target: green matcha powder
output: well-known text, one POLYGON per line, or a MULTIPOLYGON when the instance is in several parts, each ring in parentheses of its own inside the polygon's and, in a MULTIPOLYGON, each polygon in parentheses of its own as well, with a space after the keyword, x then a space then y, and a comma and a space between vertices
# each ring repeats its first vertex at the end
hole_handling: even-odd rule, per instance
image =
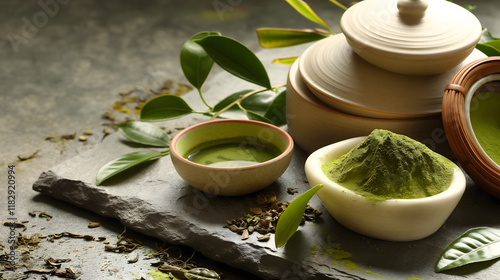
POLYGON ((500 94, 492 92, 484 92, 475 95, 472 99, 471 104, 475 104, 477 107, 473 110, 470 111, 470 118, 474 133, 479 143, 485 152, 496 164, 500 166, 500 115, 498 111, 500 107, 500 94))
POLYGON ((390 199, 411 199, 428 197, 445 191, 450 185, 453 177, 455 164, 449 160, 435 153, 423 144, 403 135, 396 134, 389 131, 376 129, 367 138, 346 154, 335 160, 324 163, 322 169, 329 179, 363 196, 372 204, 390 199))

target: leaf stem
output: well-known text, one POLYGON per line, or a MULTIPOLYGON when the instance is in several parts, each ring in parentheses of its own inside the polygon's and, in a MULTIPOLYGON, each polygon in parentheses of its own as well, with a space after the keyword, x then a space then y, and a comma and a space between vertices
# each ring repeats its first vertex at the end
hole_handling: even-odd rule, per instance
POLYGON ((201 99, 206 106, 211 110, 214 108, 208 104, 204 98, 202 93, 200 88, 199 90, 198 88, 198 92, 201 99))
MULTIPOLYGON (((216 113, 209 119, 212 120, 213 120, 236 104, 240 104, 242 101, 251 96, 255 94, 269 90, 270 89, 264 88, 261 89, 252 91, 241 96, 237 99, 216 113)), ((275 92, 279 88, 286 86, 286 84, 282 84, 275 86, 271 87, 271 90, 275 92)))

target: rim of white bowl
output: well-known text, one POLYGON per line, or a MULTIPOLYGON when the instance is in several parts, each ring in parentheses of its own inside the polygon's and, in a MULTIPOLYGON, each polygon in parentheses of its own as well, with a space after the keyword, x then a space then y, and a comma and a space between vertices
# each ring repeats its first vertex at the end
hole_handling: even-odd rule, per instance
MULTIPOLYGON (((319 149, 311 154, 306 161, 306 165, 310 165, 309 166, 316 176, 320 178, 320 181, 324 181, 323 185, 329 185, 338 190, 364 201, 370 203, 365 197, 350 190, 331 180, 325 175, 321 169, 322 161, 321 157, 329 156, 326 154, 339 149, 345 149, 347 153, 351 148, 355 146, 366 138, 366 136, 359 137, 351 138, 337 142, 319 149), (346 146, 352 147, 347 149, 346 146)), ((423 198, 401 199, 390 199, 375 203, 375 205, 385 205, 390 204, 407 205, 422 202, 431 202, 434 200, 439 200, 443 198, 455 195, 460 192, 463 193, 465 189, 465 176, 459 167, 454 164, 454 174, 449 187, 444 191, 435 195, 423 198)))
POLYGON ((282 159, 292 152, 294 145, 293 139, 287 132, 280 128, 274 125, 263 122, 253 120, 235 119, 220 119, 216 120, 210 120, 193 125, 182 130, 172 138, 170 145, 170 151, 171 155, 186 163, 203 168, 219 170, 247 170, 256 168, 273 163, 282 159), (221 123, 241 123, 252 124, 269 128, 275 131, 284 136, 287 142, 287 146, 285 150, 277 156, 267 161, 250 165, 245 166, 233 167, 222 167, 210 166, 197 163, 190 161, 181 155, 177 152, 176 145, 180 137, 181 137, 188 132, 203 126, 220 124, 221 123))

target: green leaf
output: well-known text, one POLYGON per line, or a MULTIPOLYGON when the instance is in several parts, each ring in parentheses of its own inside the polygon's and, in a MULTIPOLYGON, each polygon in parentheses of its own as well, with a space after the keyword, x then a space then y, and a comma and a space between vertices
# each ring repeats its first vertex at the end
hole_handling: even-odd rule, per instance
POLYGON ((481 44, 477 44, 476 47, 479 50, 489 57, 494 56, 500 56, 500 40, 494 40, 496 41, 492 41, 481 44))
POLYGON ((123 155, 107 163, 101 167, 97 174, 96 179, 96 185, 98 186, 102 184, 106 180, 132 167, 152 159, 169 154, 165 153, 158 154, 153 152, 147 151, 139 151, 123 155))
POLYGON ((301 0, 286 0, 293 8, 303 16, 311 21, 321 25, 333 34, 331 30, 322 19, 317 16, 317 15, 311 8, 308 4, 301 0))
POLYGON ((292 57, 289 57, 277 58, 272 61, 273 64, 279 64, 290 65, 294 63, 298 57, 296 56, 292 57))
POLYGON ((118 126, 119 131, 121 132, 124 137, 133 142, 151 146, 160 147, 169 147, 170 140, 166 132, 162 129, 154 125, 153 124, 135 121, 131 121, 118 126))
POLYGON ((194 112, 191 108, 181 97, 173 95, 163 95, 155 98, 146 103, 141 110, 140 117, 141 121, 153 122, 170 120, 178 118, 182 116, 190 114, 194 112))
POLYGON ((482 33, 482 35, 479 42, 481 44, 483 44, 491 41, 500 40, 500 38, 497 38, 493 36, 487 28, 483 28, 482 33))
POLYGON ((472 11, 478 8, 477 7, 476 5, 462 5, 462 7, 469 11, 472 11))
POLYGON ((214 62, 201 46, 192 40, 201 39, 207 36, 220 36, 220 32, 200 32, 192 37, 187 41, 185 43, 181 49, 180 56, 180 62, 182 70, 187 80, 196 88, 200 91, 202 86, 209 74, 213 66, 214 62))
POLYGON ((230 73, 242 79, 266 88, 271 89, 271 84, 266 70, 262 63, 254 53, 241 43, 231 38, 222 36, 209 36, 195 41, 195 42, 201 45, 214 61, 221 67, 230 73))
POLYGON ((273 124, 272 121, 271 121, 263 116, 252 111, 246 110, 244 110, 249 120, 252 120, 259 121, 271 124, 273 124))
POLYGON ((283 246, 293 235, 296 231, 300 224, 307 205, 310 200, 314 195, 323 185, 319 184, 302 194, 298 197, 291 203, 287 207, 280 217, 277 224, 275 234, 275 243, 277 248, 283 246))
POLYGON ((300 29, 302 30, 296 29, 268 28, 258 28, 257 31, 259 41, 262 47, 267 48, 279 48, 297 45, 301 44, 320 40, 326 38, 332 34, 320 29, 300 29))
POLYGON ((500 230, 486 227, 482 227, 480 228, 476 228, 469 230, 462 235, 448 246, 441 255, 436 264, 435 268, 435 272, 439 272, 472 263, 486 261, 500 257, 500 230))
MULTIPOLYGON (((253 111, 250 114, 252 118, 260 118, 253 114, 261 115, 261 119, 258 120, 265 120, 262 117, 266 112, 275 99, 276 95, 275 93, 267 91, 252 95, 243 100, 239 107, 237 104, 233 105, 230 109, 221 114, 219 117, 224 118, 244 119, 249 118, 247 111, 253 111)), ((228 106, 242 96, 252 91, 250 90, 244 90, 230 95, 215 105, 213 112, 216 113, 221 110, 228 106)))
POLYGON ((330 0, 330 2, 331 2, 337 6, 345 10, 347 10, 347 7, 338 2, 339 1, 334 0, 330 0))
POLYGON ((286 124, 286 112, 285 108, 286 96, 286 90, 284 90, 278 94, 268 108, 264 115, 264 117, 270 120, 274 125, 278 126, 282 126, 286 124))

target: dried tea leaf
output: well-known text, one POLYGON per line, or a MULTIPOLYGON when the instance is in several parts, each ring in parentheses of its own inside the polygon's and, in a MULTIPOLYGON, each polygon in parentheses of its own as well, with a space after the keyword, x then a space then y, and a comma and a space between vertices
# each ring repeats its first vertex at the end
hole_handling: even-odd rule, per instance
POLYGON ((291 195, 295 194, 299 192, 298 189, 291 188, 287 188, 287 193, 291 195))
POLYGON ((117 119, 109 112, 105 112, 102 116, 102 118, 107 120, 114 121, 117 119))
POLYGON ((98 222, 89 222, 88 227, 89 228, 95 228, 100 226, 100 223, 98 222))
POLYGON ((139 258, 139 254, 138 253, 134 259, 130 259, 129 258, 128 263, 134 263, 138 262, 139 258))
POLYGON ((259 193, 257 197, 257 203, 260 205, 265 204, 267 203, 267 199, 265 194, 261 193, 259 193))
POLYGON ((123 105, 126 105, 122 102, 118 102, 120 101, 114 103, 113 108, 114 110, 121 113, 130 114, 131 112, 130 110, 123 107, 123 105))
POLYGON ((248 229, 244 229, 242 233, 241 239, 244 240, 248 239, 249 237, 249 233, 248 229))
POLYGON ((17 156, 20 161, 24 161, 29 160, 37 156, 40 150, 38 150, 33 153, 27 156, 19 155, 17 156))
POLYGON ((53 216, 49 214, 44 211, 41 211, 38 216, 39 217, 45 217, 47 221, 50 221, 53 217, 53 216))
POLYGON ((76 135, 76 133, 74 133, 70 134, 62 135, 60 138, 63 140, 71 140, 75 139, 76 135))
POLYGON ((79 136, 78 140, 82 142, 84 142, 88 140, 88 138, 86 136, 82 135, 80 136, 79 136))
POLYGON ((271 236, 271 233, 267 233, 267 234, 261 236, 256 239, 259 241, 264 242, 269 240, 271 236))
POLYGON ((83 135, 93 135, 94 134, 93 131, 89 130, 85 130, 84 132, 83 130, 83 135))
POLYGON ((25 227, 27 226, 22 223, 14 222, 4 222, 3 225, 5 226, 17 228, 23 228, 23 232, 24 231, 28 228, 25 227))
POLYGON ((262 214, 263 212, 261 208, 251 208, 250 211, 255 214, 258 215, 262 214))

